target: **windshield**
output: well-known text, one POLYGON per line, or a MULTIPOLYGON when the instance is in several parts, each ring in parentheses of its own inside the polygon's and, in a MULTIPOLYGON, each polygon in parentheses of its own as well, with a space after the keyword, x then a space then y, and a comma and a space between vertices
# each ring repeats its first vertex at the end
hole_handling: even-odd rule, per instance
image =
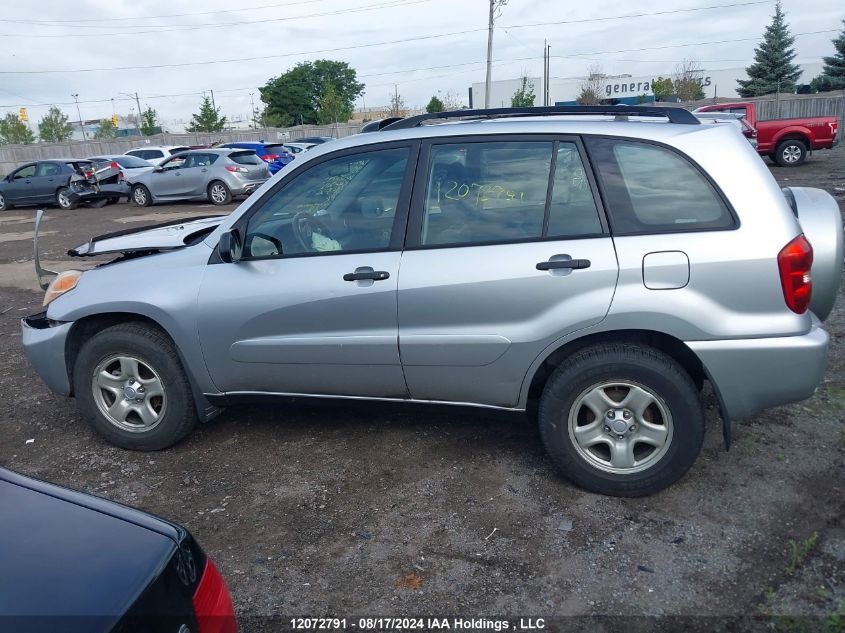
POLYGON ((137 157, 129 155, 124 156, 118 156, 113 158, 112 160, 120 165, 120 166, 128 169, 149 167, 153 166, 147 161, 137 157))

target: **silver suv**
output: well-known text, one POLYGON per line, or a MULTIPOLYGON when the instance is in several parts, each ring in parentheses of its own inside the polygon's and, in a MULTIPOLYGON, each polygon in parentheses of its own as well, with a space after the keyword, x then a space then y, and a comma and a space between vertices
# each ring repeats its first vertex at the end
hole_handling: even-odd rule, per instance
POLYGON ((169 447, 224 407, 268 396, 302 396, 444 403, 521 411, 536 403, 540 429, 549 454, 566 477, 588 490, 629 497, 653 493, 677 481, 696 460, 705 428, 700 393, 707 380, 718 395, 727 442, 731 420, 811 396, 825 372, 828 335, 822 327, 838 293, 843 257, 842 222, 835 200, 822 190, 796 188, 781 191, 761 159, 733 126, 703 125, 684 109, 597 107, 467 111, 406 118, 377 131, 315 147, 265 185, 229 216, 174 223, 137 233, 99 236, 71 252, 82 257, 112 252, 119 257, 86 272, 66 271, 47 287, 46 311, 22 320, 25 352, 52 391, 75 397, 91 425, 110 442, 128 449, 153 450, 169 447))

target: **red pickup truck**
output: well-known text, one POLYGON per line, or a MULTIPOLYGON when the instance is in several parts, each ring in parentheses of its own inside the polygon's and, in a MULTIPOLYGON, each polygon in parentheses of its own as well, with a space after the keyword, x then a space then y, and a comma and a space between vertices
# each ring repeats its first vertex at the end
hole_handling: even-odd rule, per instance
POLYGON ((699 107, 695 112, 712 112, 717 111, 741 114, 757 131, 757 151, 762 155, 767 155, 780 166, 789 167, 801 164, 813 149, 830 149, 836 144, 838 122, 835 116, 814 117, 787 119, 758 120, 755 103, 749 102, 738 102, 699 107))

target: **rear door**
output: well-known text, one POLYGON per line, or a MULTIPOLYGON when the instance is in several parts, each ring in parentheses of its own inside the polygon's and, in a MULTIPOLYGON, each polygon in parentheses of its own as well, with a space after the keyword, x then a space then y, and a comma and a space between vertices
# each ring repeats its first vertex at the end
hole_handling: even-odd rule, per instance
POLYGON ((69 175, 63 167, 63 163, 51 161, 42 161, 37 164, 35 175, 32 180, 32 202, 47 202, 54 201, 56 192, 60 187, 68 185, 69 175))
POLYGON ((602 321, 609 308, 618 276, 617 259, 591 175, 586 169, 580 140, 569 137, 498 137, 436 140, 424 144, 399 282, 399 343, 405 377, 412 398, 516 407, 522 383, 532 362, 563 337, 602 321))

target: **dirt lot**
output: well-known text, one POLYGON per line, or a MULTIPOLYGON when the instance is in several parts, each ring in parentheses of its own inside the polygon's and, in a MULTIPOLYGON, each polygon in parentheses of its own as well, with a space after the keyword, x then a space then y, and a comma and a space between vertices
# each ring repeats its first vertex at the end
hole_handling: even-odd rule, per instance
MULTIPOLYGON (((31 258, 33 209, 13 209, 0 215, 0 465, 140 507, 187 525, 214 558, 230 585, 243 630, 274 629, 296 615, 512 617, 582 617, 557 621, 551 628, 655 630, 654 619, 598 620, 584 616, 681 616, 670 627, 808 631, 845 629, 845 562, 845 302, 841 297, 827 326, 834 340, 829 369, 820 392, 804 403, 776 409, 736 425, 734 449, 725 453, 715 401, 707 399, 708 429, 703 453, 691 472, 670 490, 647 499, 621 500, 584 493, 558 477, 545 455, 535 425, 524 416, 445 407, 302 401, 228 411, 172 450, 151 454, 131 453, 104 444, 79 417, 72 400, 50 395, 21 353, 18 318, 39 310, 42 294, 35 286, 31 258)), ((139 209, 123 204, 102 209, 53 210, 44 227, 46 259, 70 268, 63 251, 96 234, 187 215, 214 212, 209 205, 188 204, 139 209)), ((801 168, 771 170, 783 184, 817 186, 834 193, 845 210, 845 150, 818 153, 801 168)))

